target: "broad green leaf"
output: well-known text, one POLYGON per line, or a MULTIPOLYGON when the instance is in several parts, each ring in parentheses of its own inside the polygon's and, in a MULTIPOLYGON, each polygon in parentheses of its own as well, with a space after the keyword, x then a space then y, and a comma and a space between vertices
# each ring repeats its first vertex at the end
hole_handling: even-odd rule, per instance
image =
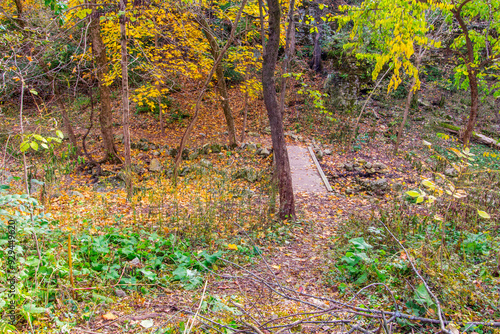
POLYGON ((46 149, 48 149, 49 148, 47 144, 43 143, 41 143, 41 146, 46 149))
POLYGON ((430 147, 432 144, 429 142, 425 140, 423 140, 422 143, 426 146, 430 147))
POLYGON ((484 211, 478 209, 477 211, 480 217, 481 216, 482 218, 489 219, 491 218, 489 214, 484 211))
POLYGON ((56 131, 57 136, 61 139, 64 139, 64 136, 62 132, 63 131, 57 130, 56 131))
POLYGON ((154 323, 153 320, 149 319, 145 320, 142 320, 140 323, 140 324, 142 327, 147 329, 152 327, 153 325, 154 327, 154 323))
POLYGON ((419 196, 418 198, 417 196, 416 202, 417 204, 423 202, 424 201, 424 197, 423 196, 419 196))
POLYGON ((361 250, 366 250, 372 248, 372 246, 365 241, 363 237, 357 237, 359 238, 355 238, 348 241, 352 244, 353 244, 356 249, 361 250))
POLYGON ((418 288, 416 289, 415 294, 415 301, 421 305, 424 306, 430 307, 434 305, 435 304, 428 292, 424 284, 420 284, 418 288))
POLYGON ((37 151, 39 147, 37 142, 33 141, 34 142, 30 142, 30 147, 36 151, 37 151))
POLYGON ((429 188, 433 189, 435 188, 435 184, 432 182, 428 180, 423 180, 422 182, 422 186, 423 185, 429 188))
POLYGON ((30 145, 31 144, 27 141, 23 141, 25 142, 21 143, 20 148, 21 152, 25 152, 29 149, 30 145))
POLYGON ((35 95, 38 95, 38 92, 36 90, 32 89, 31 88, 30 92, 35 95))
POLYGON ((406 194, 412 197, 419 197, 421 194, 419 192, 415 191, 407 191, 406 194))
POLYGON ((47 142, 47 140, 43 137, 37 134, 33 134, 33 137, 37 140, 43 142, 47 142))
POLYGON ((24 311, 25 311, 29 313, 39 314, 44 313, 46 312, 46 308, 42 307, 37 307, 33 304, 28 304, 23 306, 24 311))

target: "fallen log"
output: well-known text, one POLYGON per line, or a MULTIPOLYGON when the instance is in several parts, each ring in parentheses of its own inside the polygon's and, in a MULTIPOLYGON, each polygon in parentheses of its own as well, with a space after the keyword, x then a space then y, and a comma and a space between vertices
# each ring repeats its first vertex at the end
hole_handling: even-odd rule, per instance
MULTIPOLYGON (((478 142, 485 145, 488 145, 495 148, 500 150, 500 140, 496 140, 487 136, 473 132, 472 135, 473 139, 478 142)), ((443 122, 439 122, 438 125, 439 126, 445 129, 449 132, 455 134, 459 134, 461 129, 460 127, 447 123, 443 122)))

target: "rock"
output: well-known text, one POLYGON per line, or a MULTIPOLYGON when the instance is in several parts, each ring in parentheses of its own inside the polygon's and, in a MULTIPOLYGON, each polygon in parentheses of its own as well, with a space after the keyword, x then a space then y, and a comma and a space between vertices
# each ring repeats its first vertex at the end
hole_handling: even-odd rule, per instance
POLYGON ((140 260, 137 257, 133 259, 134 260, 129 261, 129 265, 132 267, 141 267, 141 265, 142 265, 140 260))
POLYGON ((222 133, 224 134, 222 135, 226 135, 227 136, 229 134, 228 131, 226 131, 222 133))
POLYGON ((328 149, 325 149, 324 152, 325 155, 332 155, 332 150, 328 149))
POLYGON ((373 168, 368 168, 370 169, 366 169, 366 172, 370 174, 372 174, 376 173, 376 170, 373 168))
POLYGON ((127 295, 124 291, 120 289, 116 289, 115 292, 116 296, 122 298, 126 297, 127 295))
POLYGON ((354 189, 350 188, 346 188, 345 193, 348 194, 352 194, 356 191, 354 189))
POLYGON ((316 152, 316 156, 318 160, 322 160, 324 156, 324 152, 320 149, 316 152))
POLYGON ((205 159, 201 159, 200 161, 200 165, 205 168, 211 168, 213 165, 209 160, 205 159))
POLYGON ((153 159, 152 159, 149 166, 149 170, 153 172, 160 172, 162 170, 162 166, 159 160, 155 158, 153 159))
POLYGON ((152 152, 152 155, 155 156, 159 156, 160 154, 160 152, 159 152, 155 150, 155 151, 152 152))
POLYGON ((270 154, 269 150, 266 148, 262 148, 256 153, 259 155, 265 157, 269 156, 270 154))
POLYGON ((204 133, 199 133, 199 136, 205 138, 206 136, 206 134, 204 133))
POLYGON ((354 169, 356 171, 360 172, 364 169, 360 166, 355 166, 354 169))
POLYGON ((348 171, 353 171, 354 167, 352 163, 346 163, 344 166, 344 168, 348 171))
POLYGON ((298 136, 294 134, 293 134, 290 136, 293 140, 298 141, 299 140, 299 136, 298 136))
POLYGON ((123 143, 124 139, 124 135, 122 134, 115 134, 114 137, 115 140, 120 142, 123 143))
POLYGON ((69 194, 69 196, 75 196, 83 198, 84 196, 83 194, 77 191, 70 191, 69 194))
POLYGON ((381 170, 386 169, 388 169, 387 165, 386 165, 383 163, 379 162, 375 162, 372 167, 375 169, 381 170))
POLYGON ((446 169, 445 168, 444 174, 447 176, 452 177, 456 177, 458 175, 458 171, 455 169, 451 167, 446 169))
POLYGON ((50 199, 51 198, 55 199, 60 197, 62 196, 61 192, 57 191, 55 192, 54 193, 50 195, 50 199))
POLYGON ((150 147, 147 143, 142 143, 139 148, 139 149, 143 151, 147 151, 151 148, 150 147))
POLYGON ((388 180, 384 178, 380 179, 378 179, 371 182, 371 183, 373 190, 378 190, 387 189, 388 185, 388 180))
POLYGON ((363 166, 364 165, 366 164, 366 160, 362 159, 358 159, 360 160, 357 160, 357 163, 363 166))
POLYGON ((346 166, 342 163, 340 163, 337 167, 337 168, 342 169, 346 168, 344 167, 346 166))
POLYGON ((250 144, 246 145, 246 149, 251 151, 255 151, 257 150, 257 146, 253 143, 248 143, 250 144))
POLYGON ((232 178, 236 180, 237 179, 244 179, 251 183, 257 182, 258 178, 257 172, 254 169, 250 168, 243 168, 236 171, 232 174, 232 178))
POLYGON ((364 168, 368 170, 372 168, 372 163, 368 162, 364 165, 364 168))
POLYGON ((260 135, 258 133, 254 132, 248 132, 248 135, 252 137, 259 137, 260 135))

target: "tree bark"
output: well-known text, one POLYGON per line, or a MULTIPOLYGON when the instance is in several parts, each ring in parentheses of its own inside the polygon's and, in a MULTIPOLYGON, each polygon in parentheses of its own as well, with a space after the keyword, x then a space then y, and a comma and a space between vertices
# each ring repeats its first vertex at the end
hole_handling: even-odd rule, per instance
POLYGON ((15 3, 17 12, 17 16, 18 16, 16 20, 18 23, 21 29, 24 29, 25 25, 25 23, 23 17, 24 12, 23 7, 22 1, 20 0, 15 0, 15 3))
MULTIPOLYGON (((232 148, 237 146, 236 134, 234 122, 234 118, 229 104, 229 98, 227 90, 226 81, 224 75, 224 71, 221 61, 217 66, 215 71, 217 80, 217 84, 218 92, 220 96, 221 104, 228 128, 229 140, 229 144, 232 148)), ((212 55, 214 59, 218 58, 220 53, 220 49, 214 36, 205 18, 201 14, 198 18, 201 26, 206 37, 209 42, 210 46, 210 50, 212 55)))
POLYGON ((90 31, 92 42, 92 51, 97 73, 100 95, 100 108, 99 119, 105 156, 102 162, 107 161, 120 164, 121 160, 118 155, 114 142, 112 122, 112 115, 111 94, 109 86, 105 84, 105 76, 107 72, 108 61, 106 54, 106 49, 100 33, 100 28, 99 15, 93 13, 90 24, 90 31))
POLYGON ((280 34, 280 4, 278 0, 267 0, 268 7, 269 27, 268 39, 263 57, 262 78, 264 100, 270 123, 274 157, 276 162, 275 171, 277 177, 280 200, 280 219, 296 219, 295 207, 290 168, 284 135, 283 123, 276 96, 275 81, 274 75, 278 54, 280 34))
POLYGON ((126 24, 126 0, 120 0, 120 10, 122 14, 120 17, 121 50, 122 81, 122 92, 123 124, 124 147, 125 155, 125 181, 127 193, 127 197, 130 201, 132 197, 131 160, 130 133, 130 118, 129 95, 128 72, 128 58, 127 47, 126 24))
POLYGON ((209 84, 212 79, 217 67, 220 63, 224 54, 232 43, 235 37, 236 29, 240 18, 244 8, 248 0, 243 0, 241 4, 238 12, 232 26, 230 35, 224 47, 220 52, 218 57, 214 61, 212 68, 200 91, 196 102, 194 114, 192 119, 185 131, 181 140, 176 158, 175 158, 173 171, 174 179, 177 175, 179 166, 182 160, 182 153, 185 147, 196 122, 199 116, 199 111, 202 100, 207 88, 209 84))
POLYGON ((461 14, 463 6, 471 0, 465 0, 455 9, 451 11, 459 24, 465 37, 466 43, 467 55, 463 58, 466 64, 469 82, 471 101, 471 107, 468 122, 463 130, 461 137, 464 147, 468 146, 472 135, 475 124, 477 120, 479 103, 479 92, 476 72, 476 68, 471 66, 474 62, 474 46, 470 38, 467 26, 462 17, 461 14))

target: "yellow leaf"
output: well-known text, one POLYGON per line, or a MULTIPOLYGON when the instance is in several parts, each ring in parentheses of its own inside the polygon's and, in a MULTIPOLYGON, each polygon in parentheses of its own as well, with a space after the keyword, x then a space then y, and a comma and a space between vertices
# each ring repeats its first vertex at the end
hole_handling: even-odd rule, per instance
POLYGON ((105 320, 114 320, 118 318, 119 317, 115 315, 110 312, 102 316, 105 320))
POLYGON ((491 218, 489 214, 484 211, 480 210, 477 210, 478 213, 482 218, 489 219, 491 218))
POLYGON ((238 250, 238 249, 237 245, 233 244, 229 244, 228 243, 227 248, 233 250, 238 250))

